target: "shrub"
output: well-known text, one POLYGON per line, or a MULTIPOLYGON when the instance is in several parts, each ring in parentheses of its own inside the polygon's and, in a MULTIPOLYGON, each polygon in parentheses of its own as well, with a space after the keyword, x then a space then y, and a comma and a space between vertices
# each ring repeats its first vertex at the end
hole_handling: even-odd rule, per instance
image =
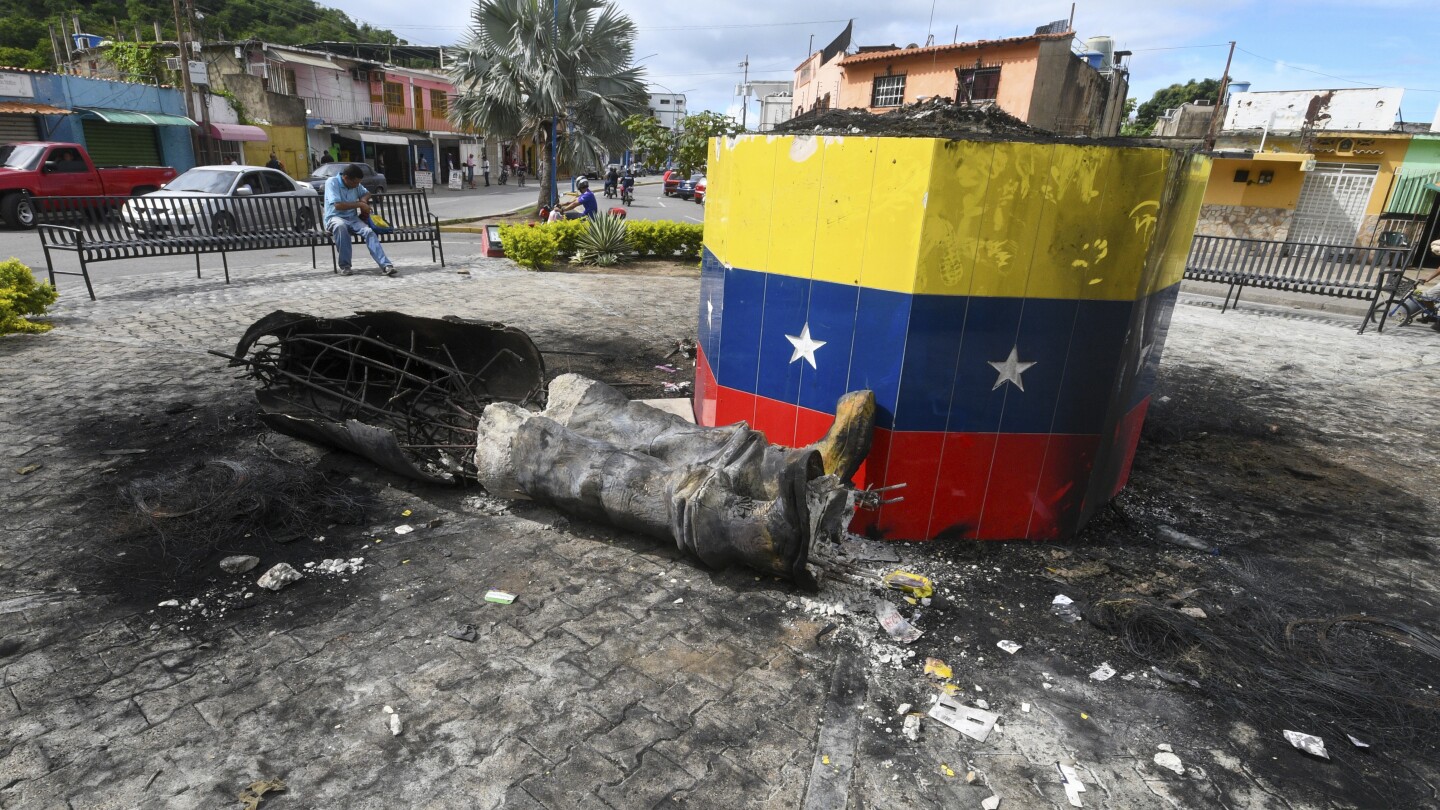
POLYGON ((541 225, 501 225, 500 229, 502 245, 506 256, 522 267, 539 270, 555 260, 559 246, 558 231, 549 226, 541 225))
POLYGON ((559 256, 572 256, 579 248, 579 241, 586 231, 588 221, 583 219, 565 220, 540 226, 551 230, 556 234, 558 247, 557 252, 559 256))
POLYGON ((703 225, 670 221, 635 221, 630 224, 630 242, 640 256, 653 255, 662 258, 698 258, 700 246, 703 240, 703 225))
POLYGON ((577 243, 577 250, 571 260, 572 264, 591 264, 601 266, 611 266, 628 260, 631 248, 627 235, 627 223, 622 217, 602 215, 588 222, 577 243))
POLYGON ((50 284, 37 282, 30 268, 15 258, 0 262, 0 334, 19 332, 35 333, 48 331, 52 328, 52 324, 31 322, 26 316, 44 315, 47 308, 58 299, 58 293, 50 284))

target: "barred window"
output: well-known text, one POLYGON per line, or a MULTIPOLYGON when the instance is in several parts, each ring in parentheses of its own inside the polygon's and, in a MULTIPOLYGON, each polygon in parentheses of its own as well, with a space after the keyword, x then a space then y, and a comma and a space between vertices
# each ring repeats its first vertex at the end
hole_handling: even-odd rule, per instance
POLYGON ((902 74, 889 76, 876 76, 873 83, 871 107, 894 107, 903 105, 906 75, 902 74))
POLYGON ((442 118, 446 116, 448 112, 448 99, 445 91, 432 89, 430 92, 430 108, 433 115, 442 118))
POLYGON ((959 90, 957 97, 962 101, 991 101, 997 99, 1001 71, 1000 67, 990 67, 978 68, 957 70, 957 75, 959 79, 959 90))
POLYGON ((395 112, 402 112, 405 108, 404 102, 403 85, 388 81, 384 83, 384 104, 388 111, 395 112))

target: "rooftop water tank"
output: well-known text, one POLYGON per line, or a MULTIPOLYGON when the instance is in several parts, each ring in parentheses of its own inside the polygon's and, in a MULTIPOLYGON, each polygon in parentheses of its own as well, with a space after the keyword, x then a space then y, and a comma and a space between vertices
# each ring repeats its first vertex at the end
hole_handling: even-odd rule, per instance
POLYGON ((1086 39, 1084 45, 1085 51, 1099 53, 1102 57, 1097 69, 1103 71, 1109 71, 1113 68, 1114 39, 1109 36, 1096 36, 1086 39))
POLYGON ((1084 51, 1079 54, 1080 58, 1086 61, 1090 67, 1101 71, 1105 56, 1102 52, 1094 51, 1084 51))
POLYGON ((76 33, 72 35, 75 48, 83 50, 84 49, 99 47, 104 38, 102 36, 83 33, 76 33))
POLYGON ((1229 82, 1227 92, 1227 102, 1230 95, 1237 93, 1244 93, 1250 91, 1251 83, 1247 81, 1235 81, 1233 80, 1229 82))

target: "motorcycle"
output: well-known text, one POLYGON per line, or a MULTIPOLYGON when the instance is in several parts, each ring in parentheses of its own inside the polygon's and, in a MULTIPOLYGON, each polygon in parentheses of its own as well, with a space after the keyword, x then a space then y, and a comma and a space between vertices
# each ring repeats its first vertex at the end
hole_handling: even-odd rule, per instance
POLYGON ((633 184, 621 184, 621 202, 625 205, 633 205, 634 201, 633 188, 633 184))
POLYGON ((498 181, 499 185, 506 185, 508 178, 508 170, 502 167, 501 171, 498 177, 498 181))

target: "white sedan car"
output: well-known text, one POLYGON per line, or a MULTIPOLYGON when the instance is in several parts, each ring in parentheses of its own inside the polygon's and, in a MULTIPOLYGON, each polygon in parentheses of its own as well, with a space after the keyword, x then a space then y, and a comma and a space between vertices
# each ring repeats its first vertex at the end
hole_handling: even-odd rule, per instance
POLYGON ((235 165, 195 167, 181 174, 158 191, 127 201, 122 210, 123 221, 137 232, 153 235, 227 235, 251 231, 284 229, 300 231, 312 230, 323 212, 323 198, 308 184, 298 182, 279 171, 263 167, 235 165))

